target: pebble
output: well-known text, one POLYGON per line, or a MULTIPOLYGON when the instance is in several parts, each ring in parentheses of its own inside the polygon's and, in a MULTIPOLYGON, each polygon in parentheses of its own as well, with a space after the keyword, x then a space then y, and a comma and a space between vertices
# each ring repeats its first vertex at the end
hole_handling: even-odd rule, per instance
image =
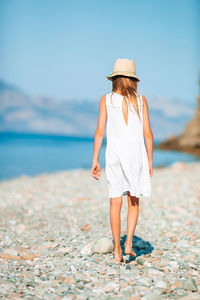
POLYGON ((155 283, 155 287, 166 289, 167 287, 167 283, 164 281, 158 281, 155 283))
POLYGON ((83 256, 90 256, 94 253, 92 249, 92 246, 91 245, 87 245, 85 246, 81 249, 80 254, 83 256))
POLYGON ((191 278, 187 279, 185 282, 184 280, 183 287, 186 291, 187 290, 194 292, 196 292, 198 290, 197 287, 196 283, 194 278, 191 278))
POLYGON ((0 254, 4 255, 2 254, 7 255, 5 254, 13 256, 18 256, 18 251, 17 250, 12 248, 7 248, 9 249, 6 249, 0 254))
POLYGON ((18 224, 17 226, 16 224, 15 230, 18 234, 22 234, 26 229, 26 226, 23 224, 18 224))
MULTIPOLYGON (((112 235, 109 212, 110 206, 105 170, 101 169, 101 176, 99 182, 90 176, 90 170, 81 169, 68 171, 61 171, 49 174, 42 174, 30 177, 26 176, 0 181, 0 294, 2 299, 38 299, 61 300, 78 299, 82 300, 99 299, 157 300, 168 299, 195 300, 200 299, 200 240, 199 229, 200 223, 198 210, 200 197, 200 187, 199 182, 200 162, 190 163, 179 162, 169 167, 154 170, 154 174, 151 179, 152 185, 152 197, 140 197, 140 214, 133 239, 133 249, 137 252, 137 257, 120 263, 115 261, 112 235)), ((121 244, 123 250, 126 237, 127 205, 126 197, 124 197, 121 213, 121 244)))
POLYGON ((137 256, 136 261, 139 265, 143 265, 145 261, 143 261, 145 260, 139 257, 138 258, 137 256))
POLYGON ((95 243, 93 247, 94 253, 108 253, 113 251, 113 243, 111 239, 106 238, 102 238, 100 239, 95 243))

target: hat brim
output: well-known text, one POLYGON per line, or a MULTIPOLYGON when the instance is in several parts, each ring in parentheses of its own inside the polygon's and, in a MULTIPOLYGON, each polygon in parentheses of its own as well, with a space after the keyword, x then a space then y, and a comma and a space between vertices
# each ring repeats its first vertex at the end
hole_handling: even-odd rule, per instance
POLYGON ((106 77, 107 79, 112 81, 112 78, 118 75, 122 75, 127 77, 131 77, 137 79, 139 82, 140 80, 135 74, 127 72, 114 72, 112 73, 108 76, 106 77))

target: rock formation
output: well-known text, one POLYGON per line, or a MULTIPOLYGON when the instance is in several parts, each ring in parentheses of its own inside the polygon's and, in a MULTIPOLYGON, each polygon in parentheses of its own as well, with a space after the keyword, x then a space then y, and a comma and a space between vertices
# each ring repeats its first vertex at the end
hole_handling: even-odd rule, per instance
MULTIPOLYGON (((197 105, 194 117, 191 121, 188 122, 184 130, 180 136, 170 136, 166 141, 162 142, 156 146, 158 149, 169 150, 174 150, 188 152, 198 156, 200 156, 200 92, 197 98, 197 105)), ((200 79, 199 81, 199 88, 200 86, 200 79)))

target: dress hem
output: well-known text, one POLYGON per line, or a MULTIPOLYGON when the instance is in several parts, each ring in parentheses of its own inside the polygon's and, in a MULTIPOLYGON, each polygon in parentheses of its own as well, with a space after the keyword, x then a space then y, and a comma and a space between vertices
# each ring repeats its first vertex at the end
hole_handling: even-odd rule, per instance
POLYGON ((112 196, 114 195, 110 194, 109 193, 109 198, 114 198, 118 197, 125 196, 129 193, 127 192, 129 191, 131 196, 139 197, 143 196, 146 197, 150 197, 153 195, 150 193, 141 193, 139 194, 131 193, 129 190, 127 190, 125 191, 120 193, 120 194, 112 196))

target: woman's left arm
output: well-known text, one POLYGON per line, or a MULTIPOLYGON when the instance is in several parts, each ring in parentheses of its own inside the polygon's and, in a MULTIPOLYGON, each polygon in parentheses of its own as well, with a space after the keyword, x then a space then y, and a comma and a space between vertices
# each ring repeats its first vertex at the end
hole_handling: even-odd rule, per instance
POLYGON ((142 95, 143 101, 143 129, 145 140, 146 147, 147 151, 148 160, 149 164, 150 176, 153 176, 153 135, 150 124, 148 108, 148 104, 146 98, 143 96, 142 95))

